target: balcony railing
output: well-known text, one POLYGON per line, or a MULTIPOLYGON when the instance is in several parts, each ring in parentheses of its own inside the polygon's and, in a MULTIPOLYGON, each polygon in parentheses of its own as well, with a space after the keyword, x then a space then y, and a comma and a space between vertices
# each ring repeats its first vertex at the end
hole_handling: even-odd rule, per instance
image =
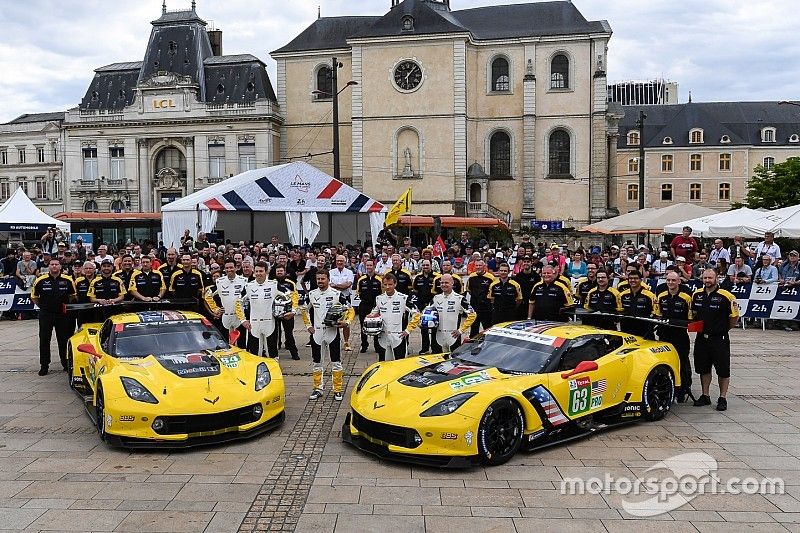
POLYGON ((218 183, 224 180, 224 178, 222 177, 210 177, 206 178, 206 180, 209 185, 218 183))
POLYGON ((79 182, 80 187, 91 188, 96 186, 99 180, 95 179, 80 179, 79 182))
POLYGON ((112 187, 124 187, 125 185, 126 179, 124 178, 118 178, 116 179, 108 179, 106 182, 107 186, 112 187))

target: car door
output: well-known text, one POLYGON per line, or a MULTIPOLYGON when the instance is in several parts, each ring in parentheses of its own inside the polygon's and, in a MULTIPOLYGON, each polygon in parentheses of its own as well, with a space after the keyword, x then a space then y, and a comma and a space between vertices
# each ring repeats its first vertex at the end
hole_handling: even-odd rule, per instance
POLYGON ((581 336, 571 340, 569 345, 562 353, 560 361, 556 369, 548 375, 549 389, 569 419, 578 418, 620 402, 624 396, 623 391, 627 373, 628 359, 627 354, 619 355, 623 343, 622 336, 598 333, 581 336), (596 368, 581 371, 579 367, 583 362, 585 366, 592 362, 596 364, 596 368))

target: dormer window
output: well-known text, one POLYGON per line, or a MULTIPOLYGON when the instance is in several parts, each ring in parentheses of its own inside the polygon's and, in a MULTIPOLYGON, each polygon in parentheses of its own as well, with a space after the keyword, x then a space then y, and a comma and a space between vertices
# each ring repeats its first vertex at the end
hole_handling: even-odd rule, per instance
POLYGON ((789 138, 789 142, 792 143, 800 143, 800 136, 797 134, 792 134, 789 138))
POLYGON ((627 135, 627 144, 630 146, 638 146, 640 143, 640 135, 638 130, 630 130, 627 135))
POLYGON ((761 129, 761 138, 762 142, 767 143, 772 143, 776 142, 776 128, 772 127, 766 127, 761 129))
POLYGON ((725 144, 729 144, 731 141, 730 137, 727 135, 723 135, 720 140, 720 143, 725 144))
POLYGON ((673 141, 671 137, 668 136, 663 138, 662 144, 666 145, 670 145, 673 144, 673 141))
POLYGON ((407 15, 402 18, 402 31, 414 31, 414 18, 411 16, 407 15))
POLYGON ((703 137, 703 130, 699 128, 696 128, 689 131, 689 140, 690 144, 701 144, 704 142, 703 137))

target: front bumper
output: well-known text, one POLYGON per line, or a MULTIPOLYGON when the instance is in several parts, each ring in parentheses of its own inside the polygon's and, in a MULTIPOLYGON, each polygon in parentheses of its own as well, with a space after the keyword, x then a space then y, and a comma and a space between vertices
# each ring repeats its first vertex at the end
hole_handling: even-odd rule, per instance
MULTIPOLYGON (((423 442, 415 448, 406 448, 402 446, 392 445, 372 437, 352 426, 353 414, 349 411, 342 428, 342 440, 347 443, 363 451, 385 459, 434 467, 457 468, 467 468, 479 464, 477 453, 465 445, 459 446, 439 446, 429 443, 433 432, 429 431, 424 433, 423 442)), ((452 440, 454 444, 464 433, 440 432, 441 433, 455 434, 457 438, 452 440)))
POLYGON ((106 441, 112 447, 145 449, 156 448, 187 448, 222 443, 251 438, 271 430, 281 425, 285 419, 285 411, 281 410, 278 414, 248 429, 227 428, 222 430, 197 433, 180 436, 170 435, 170 437, 178 437, 180 441, 174 438, 169 440, 161 438, 142 438, 109 433, 106 433, 106 441))

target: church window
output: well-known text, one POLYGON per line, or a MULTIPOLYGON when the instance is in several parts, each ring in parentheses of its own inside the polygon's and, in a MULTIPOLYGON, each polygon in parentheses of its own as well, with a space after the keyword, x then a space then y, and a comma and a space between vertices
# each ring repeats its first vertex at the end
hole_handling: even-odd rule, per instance
POLYGON ((497 57, 492 63, 492 91, 502 92, 506 92, 510 91, 510 84, 509 65, 508 60, 502 57, 497 57))
POLYGON ((566 89, 570 87, 569 82, 569 60, 567 56, 563 54, 559 54, 554 56, 551 62, 551 83, 550 85, 551 89, 566 89))
POLYGON ((569 133, 562 129, 557 129, 550 134, 549 141, 549 177, 571 177, 571 142, 569 133))
POLYGON ((511 177, 511 141, 508 133, 501 131, 497 131, 490 137, 490 176, 493 178, 507 178, 511 177))

